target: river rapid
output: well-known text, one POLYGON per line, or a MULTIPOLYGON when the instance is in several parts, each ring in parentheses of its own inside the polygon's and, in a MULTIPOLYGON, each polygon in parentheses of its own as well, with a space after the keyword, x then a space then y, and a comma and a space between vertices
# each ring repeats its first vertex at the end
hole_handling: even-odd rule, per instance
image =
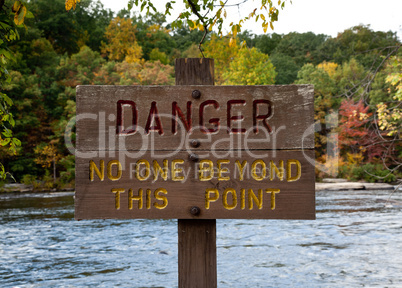
MULTIPOLYGON (((218 287, 402 287, 402 191, 363 191, 316 192, 317 220, 217 220, 218 287)), ((177 287, 177 220, 99 220, 75 221, 73 193, 0 194, 0 287, 177 287)))

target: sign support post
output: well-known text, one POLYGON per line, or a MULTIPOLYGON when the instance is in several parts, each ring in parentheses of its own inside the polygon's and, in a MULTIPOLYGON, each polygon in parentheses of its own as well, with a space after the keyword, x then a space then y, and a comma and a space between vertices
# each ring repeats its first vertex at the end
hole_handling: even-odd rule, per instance
POLYGON ((178 219, 178 261, 179 287, 214 288, 217 283, 216 219, 315 219, 314 162, 314 91, 312 85, 294 85, 214 86, 214 59, 187 58, 175 60, 176 86, 105 86, 89 85, 77 86, 76 167, 75 219, 178 219))
MULTIPOLYGON (((217 264, 216 241, 216 219, 178 219, 178 265, 179 287, 185 287, 210 288, 217 287, 217 264)), ((214 60, 207 58, 191 58, 185 59, 176 59, 175 65, 176 85, 214 85, 214 60)), ((198 208, 194 207, 195 211, 198 208)))

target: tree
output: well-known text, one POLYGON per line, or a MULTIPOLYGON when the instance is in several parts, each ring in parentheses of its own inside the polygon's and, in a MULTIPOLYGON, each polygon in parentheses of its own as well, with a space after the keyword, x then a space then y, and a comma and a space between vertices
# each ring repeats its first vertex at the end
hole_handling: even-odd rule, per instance
POLYGON ((163 52, 158 49, 159 48, 154 48, 151 52, 149 56, 149 60, 153 62, 158 61, 159 61, 163 64, 168 64, 169 62, 168 56, 163 52))
MULTIPOLYGON (((200 49, 203 42, 207 34, 215 27, 217 28, 217 34, 222 37, 223 35, 222 31, 223 23, 226 22, 227 13, 226 8, 234 5, 239 7, 246 2, 233 4, 226 2, 214 0, 205 0, 201 1, 195 0, 186 0, 184 12, 182 10, 171 24, 172 29, 179 29, 186 25, 193 29, 197 29, 205 33, 199 44, 200 49)), ((238 33, 241 32, 243 23, 248 20, 253 19, 262 21, 262 27, 265 34, 269 28, 274 29, 273 23, 278 21, 279 9, 283 9, 287 0, 278 0, 278 2, 270 0, 261 0, 261 5, 257 5, 252 11, 247 11, 247 16, 235 23, 230 23, 231 30, 229 34, 231 37, 229 44, 233 44, 238 33)), ((141 6, 141 11, 146 10, 148 15, 151 10, 156 13, 157 10, 152 0, 129 0, 128 5, 129 10, 134 6, 141 6)), ((172 11, 178 11, 175 1, 168 1, 165 6, 165 10, 164 15, 171 15, 172 11)))
POLYGON ((295 62, 292 57, 289 56, 281 53, 276 53, 272 55, 271 54, 270 59, 271 61, 274 66, 277 73, 275 84, 279 84, 281 85, 288 84, 292 84, 297 78, 298 72, 300 68, 295 62))
POLYGON ((272 54, 281 53, 290 56, 295 62, 301 68, 304 64, 309 63, 316 65, 320 63, 324 60, 320 56, 320 47, 325 43, 328 38, 328 36, 321 34, 316 35, 312 32, 302 33, 293 32, 283 36, 279 43, 276 46, 272 54))
POLYGON ((265 54, 257 50, 255 47, 251 48, 243 47, 239 52, 236 58, 230 63, 229 68, 223 75, 225 85, 265 85, 274 84, 276 75, 275 69, 273 65, 269 59, 268 55, 265 54))
POLYGON ((370 141, 371 132, 366 125, 370 122, 371 113, 369 111, 369 107, 364 105, 362 100, 356 103, 352 100, 347 100, 345 99, 342 103, 339 112, 340 116, 339 137, 340 146, 344 151, 348 151, 354 154, 362 153, 362 147, 366 146, 370 141))
POLYGON ((91 51, 93 50, 87 46, 82 46, 78 54, 73 54, 71 57, 65 56, 60 61, 59 67, 57 67, 58 77, 60 79, 60 84, 67 87, 71 87, 75 88, 76 85, 88 85, 93 84, 96 74, 100 68, 106 61, 102 58, 98 52, 91 51))
POLYGON ((212 34, 211 40, 205 44, 205 49, 204 53, 206 57, 215 58, 214 64, 215 72, 214 78, 215 76, 215 85, 222 85, 225 81, 224 76, 223 76, 226 71, 229 67, 231 61, 237 57, 241 45, 229 45, 230 40, 228 37, 220 38, 215 34, 212 34))
POLYGON ((49 167, 53 166, 53 181, 55 184, 56 180, 56 163, 60 160, 61 156, 58 152, 56 148, 53 144, 39 146, 35 148, 35 153, 37 156, 37 158, 35 158, 35 162, 45 168, 49 168, 49 167))
MULTIPOLYGON (((71 55, 78 52, 81 46, 86 45, 99 52, 100 43, 105 40, 104 36, 104 32, 109 23, 112 18, 113 13, 109 10, 105 10, 102 4, 99 0, 94 1, 86 0, 81 0, 74 11, 66 12, 67 4, 72 0, 54 0, 50 1, 46 0, 29 1, 29 6, 35 17, 28 24, 42 31, 44 37, 50 41, 58 53, 67 53, 71 55)), ((70 6, 71 9, 76 6, 70 6)))
MULTIPOLYGON (((13 56, 9 48, 10 41, 11 42, 18 39, 19 35, 17 27, 22 27, 26 17, 32 17, 32 13, 28 11, 26 1, 15 1, 8 3, 10 6, 5 4, 5 1, 0 1, 0 90, 0 147, 7 147, 14 154, 16 153, 16 149, 21 144, 19 140, 13 136, 11 128, 15 125, 15 121, 13 115, 9 110, 13 103, 12 99, 3 93, 5 85, 11 81, 10 74, 6 68, 8 63, 15 60, 15 56, 13 56)), ((2 163, 0 163, 0 179, 4 179, 7 174, 2 163)))
POLYGON ((354 58, 367 69, 375 69, 383 64, 383 56, 387 56, 389 53, 393 53, 395 48, 399 42, 395 33, 390 31, 389 32, 375 31, 371 30, 369 26, 358 25, 339 33, 337 37, 328 39, 322 46, 320 50, 321 55, 319 59, 326 60, 331 60, 339 64, 341 64, 354 58))
MULTIPOLYGON (((148 60, 155 60, 155 51, 166 54, 166 60, 169 60, 165 64, 174 61, 170 61, 171 56, 173 52, 176 47, 176 43, 169 33, 172 31, 163 25, 166 21, 166 16, 160 13, 151 13, 145 17, 137 16, 132 17, 133 23, 137 28, 136 35, 136 39, 138 43, 141 47, 143 52, 143 59, 148 60), (153 51, 154 55, 151 55, 153 51)), ((163 55, 159 60, 164 63, 163 55)))
POLYGON ((203 36, 203 32, 199 30, 189 29, 189 27, 184 25, 183 26, 183 27, 175 29, 173 32, 173 36, 172 37, 175 42, 177 46, 176 48, 182 51, 188 50, 190 46, 195 45, 195 43, 198 43, 203 36))
POLYGON ((141 85, 174 85, 174 80, 173 76, 174 74, 174 69, 172 66, 163 64, 159 61, 154 62, 146 62, 143 67, 143 68, 139 74, 140 82, 141 85))
POLYGON ((133 24, 131 19, 116 17, 110 23, 106 30, 105 35, 107 39, 107 43, 104 43, 102 47, 102 53, 106 54, 109 59, 112 60, 122 61, 125 60, 130 63, 139 62, 142 56, 142 48, 138 44, 136 40, 136 26, 133 24))
POLYGON ((266 54, 271 55, 282 39, 283 37, 282 35, 275 33, 270 34, 272 35, 264 35, 266 34, 256 36, 255 40, 255 47, 259 49, 262 52, 266 54))
POLYGON ((402 58, 395 56, 390 59, 389 67, 390 66, 396 70, 389 73, 385 81, 393 87, 388 90, 392 93, 392 99, 389 104, 383 103, 376 104, 378 109, 377 113, 379 121, 379 125, 381 130, 386 131, 388 136, 394 136, 401 141, 400 137, 402 124, 402 69, 402 58))

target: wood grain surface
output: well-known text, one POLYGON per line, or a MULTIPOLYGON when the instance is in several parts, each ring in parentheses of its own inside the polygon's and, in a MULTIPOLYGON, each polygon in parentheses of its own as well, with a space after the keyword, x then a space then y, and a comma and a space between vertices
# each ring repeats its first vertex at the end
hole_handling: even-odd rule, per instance
MULTIPOLYGON (((313 123, 313 85, 259 86, 192 86, 77 86, 77 143, 79 151, 108 150, 127 150, 131 151, 148 150, 184 150, 190 139, 202 139, 200 150, 212 150, 245 149, 245 143, 249 149, 314 149, 314 133, 309 133, 309 129, 313 123), (128 135, 116 134, 118 102, 122 100, 129 101, 135 103, 137 122, 136 132, 128 135), (266 121, 271 129, 270 134, 261 120, 257 120, 258 134, 254 130, 254 101, 267 100, 271 103, 271 114, 266 121), (182 121, 177 118, 177 130, 172 133, 172 105, 175 101, 185 117, 187 117, 187 103, 191 102, 191 113, 192 131, 188 134, 182 121), (163 134, 159 131, 145 131, 152 105, 156 107, 158 113, 163 134), (200 105, 211 100, 218 104, 207 103, 202 107, 203 125, 200 125, 200 105), (201 95, 200 99, 194 99, 191 94, 195 90, 200 91, 201 95), (210 134, 204 134, 199 127, 217 131, 210 134), (228 125, 233 131, 245 129, 244 133, 228 133, 228 125), (245 101, 243 103, 227 103, 235 100, 245 101), (228 105, 230 105, 230 119, 228 122, 228 105), (219 131, 216 127, 219 120, 219 131)), ((122 109, 124 129, 129 129, 132 125, 133 106, 125 105, 122 109)), ((268 114, 268 104, 260 103, 255 107, 258 111, 256 117, 268 114)), ((153 120, 150 127, 156 126, 153 120)))
MULTIPOLYGON (((265 163, 259 162, 254 164, 255 172, 253 176, 253 164, 257 159, 253 157, 228 157, 224 158, 211 156, 207 158, 200 158, 198 162, 189 161, 188 152, 180 152, 174 158, 156 160, 149 155, 136 159, 112 157, 94 157, 90 159, 77 159, 76 188, 76 211, 75 218, 80 219, 109 218, 122 219, 137 218, 176 219, 232 219, 315 219, 314 167, 308 162, 307 158, 313 159, 315 151, 282 150, 280 151, 263 151, 268 155, 260 160, 265 163), (236 190, 237 204, 234 209, 225 209, 223 201, 223 194, 228 187, 236 190), (248 192, 250 188, 257 197, 259 189, 263 189, 263 200, 262 209, 258 208, 253 200, 253 208, 249 209, 248 192), (155 202, 160 204, 164 201, 155 199, 154 192, 158 189, 166 189, 168 205, 163 209, 158 209, 153 206, 155 202), (139 209, 137 200, 133 200, 133 207, 129 210, 129 189, 133 190, 133 195, 138 195, 139 189, 143 189, 143 208, 139 209), (90 176, 90 161, 94 162, 99 170, 102 159, 104 163, 104 178, 102 182, 95 170, 92 182, 90 176), (210 202, 210 208, 206 209, 206 189, 215 189, 220 193, 217 201, 210 202), (162 178, 159 170, 158 178, 155 177, 153 160, 162 168, 167 167, 166 180, 162 178), (297 164, 290 164, 290 180, 287 174, 288 170, 287 163, 291 160, 297 160, 300 164, 300 174, 298 180, 288 181, 297 178, 297 164), (271 194, 265 189, 280 189, 279 193, 275 195, 275 209, 271 210, 271 194), (125 190, 120 195, 120 208, 116 209, 116 195, 111 189, 121 189, 125 190), (120 179, 115 179, 118 175, 118 164, 110 165, 110 173, 107 173, 108 165, 112 161, 120 161, 122 168, 120 179), (200 214, 196 216, 191 214, 190 209, 194 206, 200 207, 200 214), (146 208, 146 192, 148 188, 151 192, 149 209, 146 208), (244 207, 241 206, 241 189, 245 189, 244 207), (202 160, 209 160, 213 165, 213 177, 208 165, 202 160), (202 174, 205 181, 200 180, 200 163, 205 169, 202 174), (172 160, 178 161, 175 165, 176 172, 173 177, 172 160), (240 174, 240 164, 244 164, 242 180, 240 174), (282 179, 276 169, 280 171, 284 169, 282 179), (147 162, 150 168, 147 173, 147 162), (218 161, 221 161, 219 170, 218 161), (273 176, 271 180, 271 169, 273 176)), ((226 199, 227 204, 233 206, 233 192, 227 192, 226 199)))

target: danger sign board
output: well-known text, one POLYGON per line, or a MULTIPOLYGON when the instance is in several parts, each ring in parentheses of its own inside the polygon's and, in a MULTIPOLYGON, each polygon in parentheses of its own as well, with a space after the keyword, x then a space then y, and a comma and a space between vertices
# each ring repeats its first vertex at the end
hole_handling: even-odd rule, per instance
POLYGON ((232 218, 267 219, 315 219, 313 109, 313 87, 309 85, 279 86, 77 86, 76 194, 75 219, 96 219, 109 218, 120 219, 141 218, 184 219, 188 218, 207 219, 232 218))

